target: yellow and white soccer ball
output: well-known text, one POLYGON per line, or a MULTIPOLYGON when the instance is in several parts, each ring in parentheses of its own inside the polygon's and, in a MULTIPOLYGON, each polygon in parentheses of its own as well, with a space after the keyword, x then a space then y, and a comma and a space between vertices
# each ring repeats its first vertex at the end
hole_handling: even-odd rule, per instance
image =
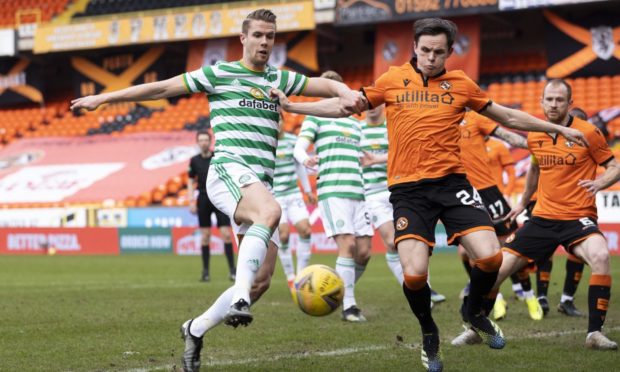
POLYGON ((328 266, 319 264, 306 267, 297 275, 294 282, 293 295, 294 300, 304 313, 314 316, 324 316, 333 312, 341 305, 344 294, 344 283, 336 271, 328 266))

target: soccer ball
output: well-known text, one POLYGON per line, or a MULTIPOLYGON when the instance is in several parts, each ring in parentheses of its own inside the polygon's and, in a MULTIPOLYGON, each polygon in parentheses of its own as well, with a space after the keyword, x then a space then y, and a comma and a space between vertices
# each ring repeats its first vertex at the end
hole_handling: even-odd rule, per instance
POLYGON ((325 265, 317 265, 306 266, 296 277, 294 283, 293 294, 294 300, 304 313, 314 316, 324 316, 333 312, 341 305, 344 294, 344 284, 342 280, 335 270, 325 265))

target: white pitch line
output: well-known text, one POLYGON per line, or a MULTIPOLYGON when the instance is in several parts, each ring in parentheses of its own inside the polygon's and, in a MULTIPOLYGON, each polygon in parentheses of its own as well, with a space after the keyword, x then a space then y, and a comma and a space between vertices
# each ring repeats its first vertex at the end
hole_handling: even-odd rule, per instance
MULTIPOLYGON (((219 360, 203 361, 203 366, 209 366, 213 367, 218 366, 251 365, 251 364, 271 362, 280 360, 291 359, 301 359, 319 357, 336 357, 360 353, 387 350, 395 347, 399 348, 402 347, 410 349, 418 349, 419 345, 413 345, 405 343, 398 343, 396 344, 370 345, 357 348, 344 348, 327 351, 304 352, 298 353, 279 354, 267 357, 261 357, 232 360, 219 360)), ((520 340, 536 338, 537 339, 556 337, 582 333, 587 333, 583 330, 566 330, 568 331, 541 332, 520 336, 507 336, 507 340, 520 340)), ((125 370, 125 372, 148 372, 158 369, 171 370, 175 365, 165 365, 149 368, 141 368, 125 370)), ((620 331, 620 327, 616 327, 606 328, 607 331, 620 331)), ((445 343, 454 337, 443 338, 445 343)))

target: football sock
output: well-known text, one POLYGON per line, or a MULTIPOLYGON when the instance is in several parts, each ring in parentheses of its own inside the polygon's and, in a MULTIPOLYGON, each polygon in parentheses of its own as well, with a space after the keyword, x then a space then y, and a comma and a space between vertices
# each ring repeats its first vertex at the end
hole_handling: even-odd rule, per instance
POLYGON ((297 251, 297 273, 301 272, 304 268, 308 266, 311 256, 311 241, 310 237, 306 239, 300 237, 298 240, 297 251))
POLYGON ((431 308, 431 293, 429 285, 426 282, 426 278, 424 278, 424 285, 420 288, 415 289, 410 287, 406 280, 403 283, 402 288, 405 296, 413 313, 419 321, 423 333, 425 334, 437 332, 438 329, 432 317, 431 308))
POLYGON ((545 296, 546 297, 548 293, 548 289, 550 278, 550 274, 553 266, 553 262, 551 258, 537 267, 539 268, 536 273, 537 287, 537 297, 545 296))
POLYGON ((210 249, 209 245, 202 245, 201 248, 201 253, 203 266, 203 270, 207 272, 207 274, 209 270, 210 256, 210 249))
POLYGON ((209 330, 213 328, 222 322, 229 309, 233 297, 234 287, 230 287, 220 295, 207 311, 195 318, 190 327, 190 334, 196 337, 201 337, 209 330))
POLYGON ((576 292, 578 286, 582 276, 584 268, 584 263, 577 258, 572 259, 570 254, 566 262, 566 275, 564 284, 563 293, 564 294, 572 298, 576 292))
POLYGON ((224 246, 225 255, 228 263, 229 271, 231 273, 235 273, 236 270, 235 265, 233 248, 233 244, 231 243, 225 243, 224 246))
POLYGON ((238 257, 238 261, 235 284, 234 285, 235 290, 231 305, 241 299, 245 300, 249 304, 251 304, 250 295, 250 290, 253 284, 255 277, 265 258, 267 250, 267 246, 273 232, 266 226, 257 224, 253 224, 247 231, 240 245, 238 257))
POLYGON ((355 263, 355 283, 357 283, 365 271, 367 266, 367 262, 363 264, 355 263))
POLYGON ((354 291, 355 285, 355 261, 351 258, 338 257, 336 263, 336 271, 340 276, 344 283, 344 288, 343 309, 347 309, 352 306, 356 304, 354 291))
POLYGON ((398 281, 398 282, 402 284, 404 280, 402 265, 401 266, 400 258, 398 253, 386 253, 386 261, 389 268, 398 281))
POLYGON ((472 267, 470 263, 469 258, 466 256, 461 256, 462 262, 463 265, 466 271, 468 276, 472 275, 471 274, 472 267))
POLYGON ((610 291, 612 280, 611 275, 602 275, 592 274, 589 283, 588 300, 589 310, 588 333, 601 330, 605 319, 610 297, 610 291))
POLYGON ((287 281, 293 280, 295 276, 295 272, 292 255, 290 250, 287 244, 281 244, 278 250, 278 255, 284 271, 287 281))
MULTIPOLYGON (((502 253, 498 251, 495 255, 481 259, 477 259, 470 276, 470 291, 467 302, 467 313, 469 320, 477 316, 482 313, 485 313, 484 308, 484 303, 495 283, 502 260, 502 253)), ((494 302, 495 295, 492 296, 494 302)))

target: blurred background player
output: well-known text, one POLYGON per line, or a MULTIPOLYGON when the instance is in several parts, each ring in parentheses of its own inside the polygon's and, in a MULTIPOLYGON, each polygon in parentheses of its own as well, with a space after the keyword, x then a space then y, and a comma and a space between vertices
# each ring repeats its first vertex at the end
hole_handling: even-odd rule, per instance
POLYGON ((276 152, 274 179, 274 193, 277 201, 280 205, 282 212, 279 226, 280 244, 278 254, 285 273, 289 288, 293 289, 293 284, 296 272, 289 243, 290 232, 289 223, 295 226, 298 236, 296 249, 297 263, 297 273, 304 269, 309 263, 311 255, 311 226, 309 222, 309 216, 304 199, 298 187, 298 179, 300 182, 303 190, 310 204, 316 205, 316 198, 313 194, 305 167, 294 160, 294 148, 298 137, 285 131, 283 118, 281 117, 280 130, 276 152))
POLYGON ((302 95, 324 97, 338 97, 339 111, 348 115, 365 110, 360 93, 350 90, 345 84, 327 79, 312 78, 290 71, 280 70, 268 64, 276 36, 276 15, 268 9, 259 9, 250 13, 243 22, 239 36, 243 47, 243 59, 233 62, 219 62, 166 80, 134 86, 117 91, 79 98, 72 101, 71 110, 93 110, 105 103, 143 101, 201 92, 210 96, 211 123, 216 139, 216 147, 207 180, 207 192, 214 205, 231 218, 233 229, 240 241, 235 284, 220 295, 206 312, 183 323, 180 329, 185 346, 182 362, 185 371, 200 371, 204 333, 222 323, 234 327, 249 325, 253 319, 249 306, 258 300, 268 288, 273 274, 279 243, 277 228, 282 211, 271 192, 279 127, 279 103, 268 100, 270 90, 277 87, 287 95, 302 95))
MULTIPOLYGON (((320 211, 326 235, 334 239, 338 247, 338 257, 336 263, 336 270, 343 280, 345 286, 342 319, 351 322, 367 321, 357 304, 355 296, 355 285, 364 272, 371 255, 371 238, 374 234, 365 200, 360 158, 361 129, 358 120, 352 117, 329 119, 313 116, 307 116, 302 125, 295 149, 295 159, 309 168, 314 168, 318 164, 318 174, 317 189, 320 211), (306 151, 312 142, 315 146, 317 157, 309 157, 306 151)), ((342 82, 340 75, 332 71, 326 71, 320 76, 342 82)))
POLYGON ((212 223, 211 216, 215 214, 221 237, 224 243, 224 250, 228 264, 230 280, 234 281, 236 272, 233 249, 231 231, 230 218, 213 206, 207 194, 206 187, 206 182, 210 164, 213 154, 211 151, 211 135, 207 130, 197 132, 196 139, 201 152, 190 159, 188 175, 188 195, 195 199, 195 203, 190 204, 190 211, 198 216, 201 235, 201 251, 203 266, 201 281, 208 282, 210 278, 209 272, 211 227, 212 223))
POLYGON ((489 161, 489 166, 496 185, 502 194, 507 198, 514 192, 516 180, 515 167, 515 161, 510 151, 503 142, 488 135, 485 139, 485 143, 487 154, 489 161))
MULTIPOLYGON (((386 249, 386 261, 391 271, 402 286, 404 279, 400 258, 394 244, 395 229, 393 222, 393 210, 389 200, 390 194, 387 184, 387 164, 383 162, 374 163, 375 155, 386 155, 388 150, 387 129, 384 111, 385 105, 381 105, 376 108, 367 111, 366 118, 362 123, 362 136, 361 147, 364 154, 361 160, 363 168, 364 187, 366 202, 371 215, 373 226, 379 233, 386 249)), ((445 296, 431 289, 431 300, 435 303, 445 301, 445 296)))
POLYGON ((495 288, 499 287, 506 276, 531 262, 546 262, 559 245, 563 245, 567 251, 582 259, 590 265, 591 271, 588 295, 589 319, 585 346, 594 349, 617 350, 617 343, 607 338, 602 332, 611 294, 611 280, 608 244, 597 224, 596 193, 620 180, 620 166, 611 151, 601 131, 591 124, 567 114, 572 101, 571 86, 563 80, 555 79, 548 82, 543 91, 542 104, 545 117, 551 122, 582 130, 586 135, 589 147, 582 146, 562 136, 550 136, 534 133, 528 135, 528 145, 533 156, 527 184, 521 201, 509 216, 514 219, 526 208, 535 189, 538 189, 538 199, 529 222, 508 239, 504 248, 504 258, 495 288), (599 165, 605 167, 605 172, 596 179, 596 170, 599 165))

